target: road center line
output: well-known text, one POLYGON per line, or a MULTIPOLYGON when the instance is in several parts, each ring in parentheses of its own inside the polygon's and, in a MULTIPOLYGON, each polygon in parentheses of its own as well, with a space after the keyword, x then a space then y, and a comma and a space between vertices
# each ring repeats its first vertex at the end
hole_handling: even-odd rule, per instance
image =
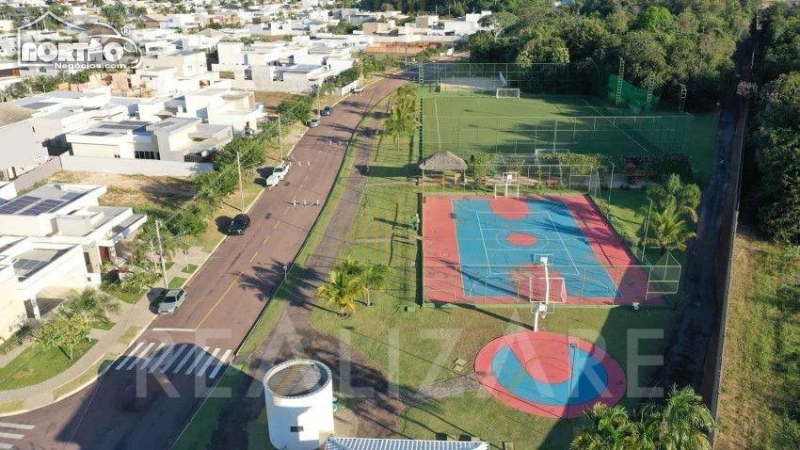
POLYGON ((269 235, 262 241, 262 245, 266 245, 266 244, 269 240, 271 236, 269 235))
POLYGON ((196 327, 198 330, 208 318, 211 314, 221 302, 230 290, 236 283, 242 275, 241 271, 232 281, 228 287, 200 322, 196 327))
POLYGON ((255 258, 257 256, 258 252, 255 252, 252 256, 249 261, 249 262, 253 263, 252 262, 255 258))

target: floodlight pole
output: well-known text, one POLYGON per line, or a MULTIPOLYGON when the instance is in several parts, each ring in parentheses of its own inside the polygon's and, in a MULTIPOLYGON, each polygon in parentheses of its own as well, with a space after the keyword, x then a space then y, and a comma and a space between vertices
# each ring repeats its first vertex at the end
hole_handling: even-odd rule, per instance
POLYGON ((641 254, 642 260, 644 260, 646 247, 646 243, 648 236, 650 217, 653 204, 653 200, 649 197, 648 198, 649 202, 648 211, 645 224, 644 234, 644 238, 642 242, 641 254))
POLYGON ((155 228, 158 245, 159 252, 159 256, 163 279, 164 289, 168 289, 168 284, 167 280, 166 267, 163 251, 163 245, 160 232, 160 221, 155 219, 155 228))

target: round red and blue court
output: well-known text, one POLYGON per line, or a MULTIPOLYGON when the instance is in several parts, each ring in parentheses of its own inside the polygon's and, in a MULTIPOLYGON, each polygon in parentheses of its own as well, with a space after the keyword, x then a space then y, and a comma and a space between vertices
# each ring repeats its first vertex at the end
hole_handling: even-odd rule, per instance
POLYGON ((605 351, 592 343, 563 334, 527 331, 500 337, 490 342, 478 353, 475 363, 475 371, 478 379, 487 391, 497 399, 520 411, 551 418, 576 418, 596 403, 615 404, 624 396, 627 382, 626 377, 619 363, 605 351))

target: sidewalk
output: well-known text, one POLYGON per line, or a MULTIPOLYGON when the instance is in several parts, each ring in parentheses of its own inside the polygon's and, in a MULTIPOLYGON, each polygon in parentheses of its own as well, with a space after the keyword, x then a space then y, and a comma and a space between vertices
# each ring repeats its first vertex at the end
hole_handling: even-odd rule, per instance
POLYGON ((12 390, 0 391, 0 405, 6 404, 16 406, 13 410, 0 413, 0 417, 15 414, 49 405, 58 399, 69 395, 95 380, 106 369, 107 365, 100 364, 96 373, 87 373, 103 359, 115 360, 129 347, 130 343, 142 333, 156 316, 151 312, 147 301, 141 300, 134 305, 120 302, 120 311, 109 318, 116 324, 109 330, 92 330, 91 337, 98 341, 85 355, 68 369, 52 378, 39 384, 12 390))

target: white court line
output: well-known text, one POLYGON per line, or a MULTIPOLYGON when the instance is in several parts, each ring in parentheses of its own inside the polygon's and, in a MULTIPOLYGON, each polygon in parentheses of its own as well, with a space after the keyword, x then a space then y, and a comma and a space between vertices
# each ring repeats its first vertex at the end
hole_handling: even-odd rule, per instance
POLYGON ((185 356, 177 366, 173 369, 172 373, 176 373, 180 371, 181 369, 191 357, 199 348, 197 347, 191 346, 191 343, 189 348, 190 348, 189 352, 187 352, 185 356))
POLYGON ((198 372, 197 376, 201 377, 205 375, 205 373, 210 365, 216 358, 216 357, 220 350, 220 348, 215 348, 211 355, 202 367, 198 372))
POLYGON ((441 134, 441 130, 439 121, 438 108, 437 102, 435 98, 433 99, 435 112, 437 131, 437 137, 438 141, 439 151, 442 151, 441 134))
POLYGON ((166 346, 166 344, 164 343, 160 343, 156 348, 149 356, 147 359, 143 360, 143 362, 138 366, 138 370, 144 370, 154 359, 155 361, 156 356, 160 350, 166 346))
MULTIPOLYGON (((650 154, 651 152, 640 143, 633 138, 615 123, 612 125, 616 128, 632 141, 641 147, 645 152, 645 153, 650 154)), ((604 114, 594 106, 589 103, 584 99, 582 100, 586 105, 595 110, 596 113, 603 117, 616 117, 604 114)))
POLYGON ((18 424, 14 423, 0 422, 0 428, 13 428, 25 430, 31 430, 35 427, 34 425, 18 424))
POLYGON ((21 439, 25 436, 21 434, 11 433, 6 433, 0 432, 0 438, 9 439, 21 439))
POLYGON ((135 353, 131 355, 132 357, 130 364, 123 368, 123 370, 129 370, 136 364, 137 360, 137 358, 146 355, 148 351, 155 343, 152 343, 152 342, 147 345, 139 355, 135 354, 135 353))
POLYGON ((172 356, 169 360, 164 363, 160 365, 160 372, 165 373, 168 368, 176 361, 183 351, 190 347, 190 344, 181 344, 176 347, 176 351, 172 352, 172 356))
POLYGON ((148 369, 148 373, 153 373, 162 363, 168 356, 172 355, 177 347, 170 347, 166 350, 163 350, 162 353, 155 363, 148 369))
POLYGON ((478 222, 478 226, 481 236, 481 240, 484 251, 486 263, 489 273, 492 273, 492 267, 489 260, 488 251, 486 247, 486 241, 483 233, 483 229, 481 224, 480 217, 477 213, 476 218, 478 222))
POLYGON ((129 359, 133 357, 133 353, 134 355, 144 343, 143 342, 139 342, 130 354, 126 355, 126 357, 119 362, 114 369, 119 370, 123 365, 127 363, 129 359))
POLYGON ((228 358, 232 352, 232 350, 228 349, 223 355, 220 359, 220 364, 217 365, 214 369, 209 376, 210 379, 214 379, 218 373, 221 368, 225 365, 228 358))
POLYGON ((198 354, 197 355, 194 359, 193 363, 188 367, 184 374, 187 375, 191 373, 194 369, 195 367, 199 365, 200 361, 202 361, 207 353, 209 348, 208 346, 207 346, 203 348, 203 351, 198 354))

